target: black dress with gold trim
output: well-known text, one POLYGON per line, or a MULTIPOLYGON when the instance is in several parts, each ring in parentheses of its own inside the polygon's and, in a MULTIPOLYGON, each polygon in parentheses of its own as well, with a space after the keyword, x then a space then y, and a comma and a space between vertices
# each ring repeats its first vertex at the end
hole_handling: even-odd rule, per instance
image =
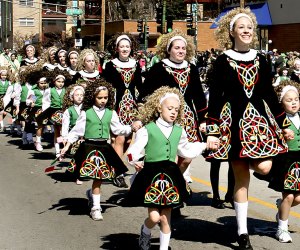
POLYGON ((265 57, 257 53, 257 51, 251 49, 249 52, 242 53, 231 50, 226 51, 217 58, 213 66, 213 70, 210 89, 210 93, 207 118, 207 129, 208 135, 219 136, 221 145, 217 152, 212 152, 208 157, 221 160, 244 159, 256 159, 273 157, 280 153, 285 153, 287 150, 287 146, 280 129, 289 127, 289 123, 285 116, 284 110, 279 103, 275 92, 272 86, 271 73, 265 57))
MULTIPOLYGON (((279 155, 273 160, 272 170, 271 175, 271 179, 269 185, 270 188, 275 190, 279 192, 294 193, 300 193, 300 127, 298 128, 292 123, 290 127, 288 127, 294 131, 294 139, 287 142, 289 149, 287 153, 279 155)), ((300 113, 298 111, 298 118, 300 113)))

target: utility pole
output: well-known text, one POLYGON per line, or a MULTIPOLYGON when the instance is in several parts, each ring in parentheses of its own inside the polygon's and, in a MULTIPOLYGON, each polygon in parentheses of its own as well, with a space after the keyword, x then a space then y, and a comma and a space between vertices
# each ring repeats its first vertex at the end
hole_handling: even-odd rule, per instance
POLYGON ((165 30, 166 24, 165 26, 166 18, 166 0, 163 0, 163 8, 162 23, 162 34, 165 34, 166 32, 166 28, 165 30))
POLYGON ((100 50, 103 51, 104 51, 104 47, 105 33, 105 9, 106 3, 105 5, 105 0, 102 0, 101 13, 101 27, 100 44, 100 50))
POLYGON ((198 28, 198 1, 196 0, 194 1, 197 3, 193 4, 192 5, 192 12, 194 16, 195 24, 195 30, 194 43, 196 47, 196 51, 197 49, 197 44, 198 28))
POLYGON ((240 0, 240 7, 243 8, 245 7, 245 0, 240 0))

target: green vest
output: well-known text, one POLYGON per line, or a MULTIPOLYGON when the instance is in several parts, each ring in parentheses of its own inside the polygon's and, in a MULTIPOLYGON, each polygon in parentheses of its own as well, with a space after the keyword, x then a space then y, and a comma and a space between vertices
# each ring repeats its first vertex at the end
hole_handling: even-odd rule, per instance
POLYGON ((0 95, 4 95, 5 94, 7 90, 9 85, 9 81, 7 80, 6 79, 3 85, 1 81, 0 86, 0 95))
POLYGON ((291 121, 291 125, 289 127, 292 131, 293 129, 294 135, 294 139, 292 140, 287 141, 288 149, 290 151, 300 151, 300 127, 298 130, 295 126, 291 121))
POLYGON ((86 117, 85 136, 84 134, 85 139, 109 139, 110 135, 110 125, 112 117, 112 110, 106 109, 101 121, 93 108, 91 108, 86 111, 86 117))
POLYGON ((68 108, 68 110, 70 118, 69 129, 72 129, 74 127, 79 116, 77 112, 74 107, 75 106, 72 106, 68 108))
POLYGON ((182 132, 182 128, 180 126, 176 125, 173 126, 173 129, 168 139, 165 136, 157 125, 153 121, 145 126, 147 130, 148 134, 148 142, 145 148, 145 162, 154 162, 158 161, 169 160, 175 162, 177 153, 178 146, 181 136, 182 132))
POLYGON ((55 89, 54 87, 50 89, 51 97, 51 103, 50 107, 53 108, 62 108, 63 99, 65 94, 65 88, 63 88, 61 94, 59 95, 56 89, 56 87, 55 89))
POLYGON ((34 94, 36 97, 35 106, 38 107, 42 107, 42 104, 43 94, 37 87, 33 87, 32 89, 34 93, 34 94))
POLYGON ((28 88, 25 83, 21 88, 22 88, 21 93, 20 102, 26 102, 27 97, 29 89, 28 88))

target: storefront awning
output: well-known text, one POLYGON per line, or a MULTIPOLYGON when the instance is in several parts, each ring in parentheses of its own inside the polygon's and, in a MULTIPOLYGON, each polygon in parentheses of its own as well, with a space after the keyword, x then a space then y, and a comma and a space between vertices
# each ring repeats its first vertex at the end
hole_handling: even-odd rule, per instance
MULTIPOLYGON (((251 11, 256 15, 258 25, 261 26, 268 26, 272 25, 272 21, 269 9, 268 3, 262 3, 258 4, 246 5, 246 7, 250 7, 251 11)), ((215 22, 209 27, 212 29, 217 28, 218 24, 217 23, 220 19, 223 16, 229 11, 233 9, 235 7, 230 7, 225 9, 218 15, 218 16, 215 20, 215 22)))

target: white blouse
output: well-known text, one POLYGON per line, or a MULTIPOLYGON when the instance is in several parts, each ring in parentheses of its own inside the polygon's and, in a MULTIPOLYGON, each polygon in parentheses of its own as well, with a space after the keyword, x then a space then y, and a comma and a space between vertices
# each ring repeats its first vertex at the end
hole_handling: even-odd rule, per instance
MULTIPOLYGON (((128 162, 132 165, 137 162, 141 158, 145 156, 144 149, 148 142, 148 134, 147 129, 144 127, 137 131, 135 139, 133 143, 129 148, 127 152, 127 156, 129 155, 132 160, 131 162, 128 157, 128 162)), ((206 143, 195 142, 193 143, 188 141, 186 132, 183 128, 177 151, 177 155, 186 158, 194 158, 200 155, 206 148, 206 143)), ((172 134, 173 127, 173 123, 169 123, 158 117, 156 124, 162 132, 167 139, 172 134)))
MULTIPOLYGON (((62 135, 63 139, 67 139, 68 133, 69 133, 70 119, 70 114, 68 110, 69 109, 66 109, 63 114, 62 122, 61 137, 62 135)), ((78 115, 80 115, 81 110, 82 106, 82 104, 78 105, 75 105, 74 103, 74 108, 78 115)))
MULTIPOLYGON (((67 137, 68 142, 73 143, 79 139, 79 137, 80 137, 84 136, 85 132, 86 120, 86 113, 85 111, 81 111, 79 116, 75 125, 69 133, 67 137)), ((130 125, 122 125, 116 112, 116 111, 113 110, 112 119, 111 118, 110 128, 111 132, 116 135, 123 135, 127 136, 131 134, 132 130, 130 125)), ((93 106, 93 108, 97 115, 100 120, 103 116, 105 112, 105 108, 99 108, 95 106, 93 106)))

